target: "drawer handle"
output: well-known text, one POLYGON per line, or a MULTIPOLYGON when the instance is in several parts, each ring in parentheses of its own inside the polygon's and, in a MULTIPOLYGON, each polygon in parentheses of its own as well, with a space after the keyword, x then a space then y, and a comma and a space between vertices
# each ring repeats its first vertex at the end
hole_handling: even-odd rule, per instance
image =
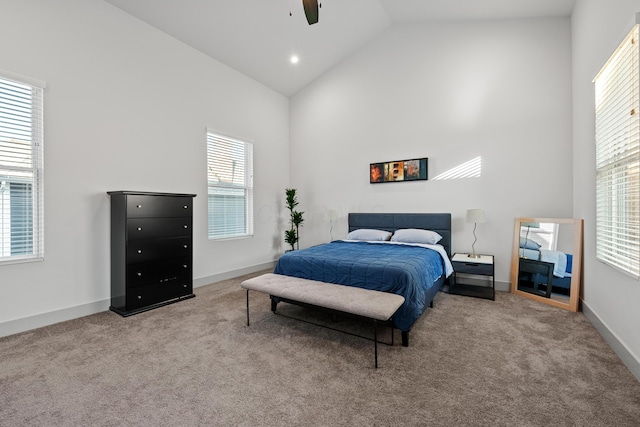
POLYGON ((141 300, 142 298, 141 294, 140 296, 139 294, 137 297, 138 300, 141 300))
POLYGON ((188 245, 185 244, 185 245, 182 246, 186 249, 187 247, 188 249, 188 245))
POLYGON ((183 208, 184 209, 188 209, 188 205, 184 205, 183 208))
POLYGON ((135 207, 138 208, 142 208, 142 205, 139 204, 135 207))
POLYGON ((188 225, 185 224, 183 227, 184 229, 188 229, 188 225))
POLYGON ((142 273, 140 272, 138 272, 137 275, 138 277, 142 277, 142 273))
POLYGON ((187 267, 188 269, 188 265, 184 264, 181 266, 186 269, 187 267))
POLYGON ((183 284, 183 287, 186 288, 187 288, 188 285, 187 284, 183 284))
POLYGON ((142 254, 142 250, 139 249, 137 252, 138 254, 142 254))
POLYGON ((138 227, 137 230, 138 231, 142 231, 142 227, 138 227))
POLYGON ((468 266, 472 266, 475 267, 480 265, 476 263, 466 263, 464 264, 468 266))

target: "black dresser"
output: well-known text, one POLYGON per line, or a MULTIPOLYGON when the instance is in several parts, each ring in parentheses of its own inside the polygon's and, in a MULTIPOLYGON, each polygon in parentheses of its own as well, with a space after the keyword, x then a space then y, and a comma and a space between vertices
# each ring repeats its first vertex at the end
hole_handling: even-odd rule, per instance
POLYGON ((192 244, 193 202, 194 194, 180 194, 122 191, 108 192, 111 199, 111 310, 123 316, 127 316, 185 299, 194 297, 192 275, 192 244))

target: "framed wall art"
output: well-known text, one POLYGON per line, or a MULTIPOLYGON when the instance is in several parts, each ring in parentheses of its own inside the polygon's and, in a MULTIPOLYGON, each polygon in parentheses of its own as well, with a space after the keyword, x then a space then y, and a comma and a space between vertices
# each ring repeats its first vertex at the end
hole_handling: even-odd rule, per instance
POLYGON ((370 163, 370 183, 397 182, 424 180, 428 180, 428 158, 415 159, 375 163, 370 163))

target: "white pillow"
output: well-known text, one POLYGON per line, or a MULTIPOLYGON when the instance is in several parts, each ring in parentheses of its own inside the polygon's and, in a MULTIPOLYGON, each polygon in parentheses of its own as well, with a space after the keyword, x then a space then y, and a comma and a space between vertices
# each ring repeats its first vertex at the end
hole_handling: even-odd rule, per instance
POLYGON ((348 240, 378 241, 387 241, 391 238, 392 233, 388 231, 372 229, 358 229, 349 233, 346 238, 348 240))
POLYGON ((442 236, 436 232, 430 230, 418 229, 400 229, 395 231, 391 239, 392 242, 414 243, 431 244, 435 244, 441 240, 442 236))

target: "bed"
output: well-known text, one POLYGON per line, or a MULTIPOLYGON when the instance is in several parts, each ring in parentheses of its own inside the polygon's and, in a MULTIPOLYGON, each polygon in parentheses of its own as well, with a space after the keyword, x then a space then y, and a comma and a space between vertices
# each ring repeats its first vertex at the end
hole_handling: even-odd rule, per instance
MULTIPOLYGON (((568 292, 571 286, 572 268, 573 258, 572 254, 559 251, 543 249, 540 245, 531 239, 521 238, 519 252, 520 257, 544 263, 552 264, 552 287, 561 292, 568 292)), ((544 284, 548 283, 548 279, 539 273, 534 273, 528 280, 534 283, 544 284)))
MULTIPOLYGON (((452 270, 449 259, 451 252, 451 215, 447 213, 349 213, 348 220, 349 240, 339 240, 305 249, 285 253, 278 261, 273 273, 324 282, 394 293, 405 297, 405 302, 392 318, 393 326, 402 332, 403 345, 408 345, 408 332, 427 306, 433 306, 433 299, 452 270), (414 235, 414 230, 426 230, 436 233, 443 238, 435 244, 431 242, 413 243, 368 239, 368 232, 373 230, 405 237, 414 235), (359 233, 363 238, 353 239, 359 233)), ((402 238, 398 240, 413 240, 402 238)))

